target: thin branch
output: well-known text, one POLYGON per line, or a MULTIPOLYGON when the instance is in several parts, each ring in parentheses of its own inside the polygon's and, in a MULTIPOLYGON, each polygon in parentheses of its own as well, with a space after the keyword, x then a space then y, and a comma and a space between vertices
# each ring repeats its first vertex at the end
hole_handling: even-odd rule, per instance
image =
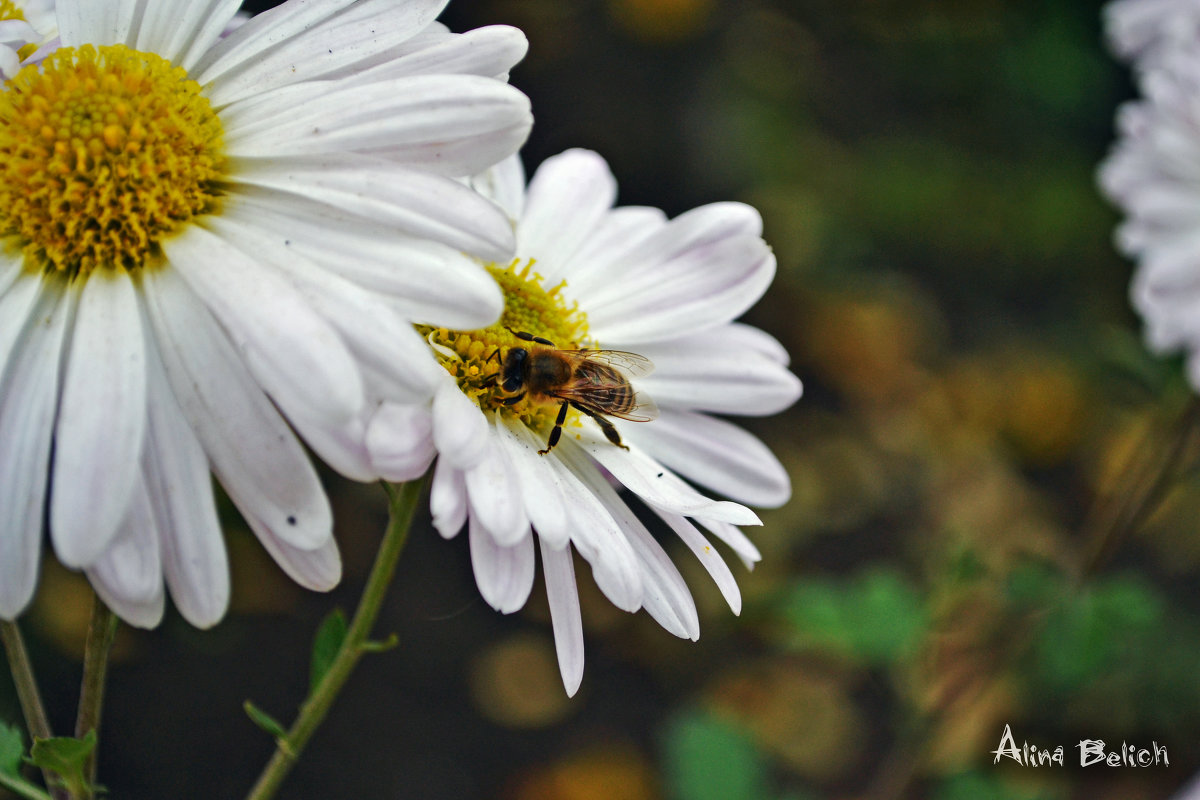
POLYGON ((336 698, 363 654, 373 649, 368 639, 395 571, 396 565, 406 543, 417 503, 427 480, 423 478, 390 490, 390 520, 358 607, 344 640, 326 674, 302 706, 299 715, 284 739, 280 740, 272 757, 246 800, 266 800, 274 796, 308 742, 326 716, 336 698))

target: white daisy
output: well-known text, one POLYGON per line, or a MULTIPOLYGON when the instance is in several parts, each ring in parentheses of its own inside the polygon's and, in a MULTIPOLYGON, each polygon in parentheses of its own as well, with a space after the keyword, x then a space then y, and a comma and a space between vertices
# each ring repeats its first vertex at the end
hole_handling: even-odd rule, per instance
POLYGON ((1200 43, 1200 0, 1113 0, 1103 10, 1106 33, 1111 47, 1118 56, 1142 69, 1157 65, 1165 54, 1175 47, 1200 43))
POLYGON ((1200 43, 1173 51, 1160 67, 1146 74, 1143 83, 1144 99, 1124 105, 1118 113, 1118 141, 1098 172, 1103 190, 1128 216, 1117 232, 1117 247, 1139 262, 1131 286, 1131 302, 1144 318, 1148 343, 1158 353, 1186 351, 1189 380, 1200 390, 1200 43))
POLYGON ((526 50, 521 32, 498 26, 455 36, 434 21, 447 0, 290 0, 229 32, 239 0, 59 0, 55 13, 62 47, 19 72, 0 92, 0 485, 0 617, 13 618, 34 592, 44 514, 57 555, 67 566, 85 569, 105 602, 134 625, 154 625, 163 611, 164 579, 181 613, 196 626, 212 625, 225 612, 229 590, 226 556, 212 496, 210 468, 268 550, 296 581, 325 590, 341 577, 329 503, 295 430, 334 467, 354 478, 374 478, 361 438, 365 382, 416 400, 429 396, 439 372, 408 319, 479 325, 494 321, 503 305, 500 292, 473 258, 508 258, 515 244, 507 217, 459 181, 514 152, 531 124, 527 98, 500 80, 526 50))
POLYGON ((384 404, 368 431, 368 445, 382 474, 397 481, 420 474, 437 454, 430 503, 435 525, 444 537, 454 537, 466 522, 477 583, 486 601, 505 614, 523 607, 534 581, 535 541, 541 554, 564 685, 571 695, 579 687, 584 663, 581 619, 571 552, 589 561, 598 585, 614 604, 630 612, 643 607, 672 634, 695 639, 700 632, 691 592, 664 551, 609 481, 634 492, 698 555, 736 614, 741 596, 731 572, 694 521, 728 544, 749 567, 761 556, 737 525, 760 523, 748 507, 702 496, 675 473, 744 503, 779 506, 790 496, 789 477, 765 445, 746 431, 707 413, 765 415, 790 407, 802 391, 781 345, 760 330, 733 321, 764 293, 775 273, 775 259, 762 239, 759 213, 743 204, 721 203, 698 208, 671 221, 653 208, 612 208, 617 186, 604 161, 594 153, 574 149, 543 163, 526 189, 516 158, 488 173, 479 185, 506 208, 516 223, 517 261, 490 269, 504 290, 507 305, 499 323, 482 330, 422 327, 447 373, 430 407, 384 404), (580 348, 625 351, 617 354, 555 353, 580 348), (564 360, 570 367, 556 377, 545 372, 564 360))

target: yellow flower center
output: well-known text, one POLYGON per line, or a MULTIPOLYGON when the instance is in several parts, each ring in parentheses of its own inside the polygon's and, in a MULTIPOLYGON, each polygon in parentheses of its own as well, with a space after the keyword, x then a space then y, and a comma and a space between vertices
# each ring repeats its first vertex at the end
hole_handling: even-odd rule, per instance
MULTIPOLYGON (((543 346, 516 338, 511 331, 528 333, 551 341, 556 348, 566 350, 595 347, 589 339, 586 315, 573 302, 568 304, 561 294, 565 281, 547 290, 540 275, 533 271, 532 260, 522 265, 517 261, 505 267, 488 265, 489 271, 500 285, 505 297, 505 309, 498 323, 480 330, 462 331, 418 326, 433 347, 440 362, 456 380, 461 390, 485 411, 495 411, 506 417, 518 418, 535 431, 549 431, 560 408, 558 403, 539 402, 527 397, 512 405, 502 402, 511 396, 501 388, 503 362, 510 348, 517 347, 528 349, 543 346)), ((576 425, 578 413, 571 410, 566 425, 576 425)))
POLYGON ((0 92, 0 236, 18 236, 28 265, 80 277, 99 267, 136 269, 157 261, 158 243, 194 216, 216 210, 224 164, 221 123, 197 83, 160 56, 119 46, 59 48, 39 65, 25 66, 0 92))
POLYGON ((22 9, 10 0, 0 0, 0 20, 24 20, 25 18, 22 9))

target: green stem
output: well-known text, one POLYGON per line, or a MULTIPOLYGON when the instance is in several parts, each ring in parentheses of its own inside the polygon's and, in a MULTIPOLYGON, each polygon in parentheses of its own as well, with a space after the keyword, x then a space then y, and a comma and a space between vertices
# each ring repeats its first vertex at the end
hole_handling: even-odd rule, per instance
MULTIPOLYGON (((0 641, 3 641, 9 665, 29 734, 34 739, 51 739, 53 735, 42 701, 23 637, 16 622, 0 621, 0 641)), ((55 800, 66 800, 69 796, 65 789, 56 786, 49 772, 43 770, 43 776, 55 800)))
MULTIPOLYGON (((81 739, 91 731, 99 732, 100 721, 106 681, 109 655, 118 625, 118 619, 98 596, 93 595, 93 607, 85 644, 83 678, 74 736, 81 739)), ((94 749, 85 763, 84 775, 90 788, 94 785, 97 767, 97 754, 94 749)), ((88 797, 93 794, 89 787, 88 797)))
POLYGON ((387 487, 390 497, 390 520, 355 614, 344 640, 327 672, 301 707, 299 715, 284 739, 280 740, 272 757, 249 794, 246 800, 266 800, 274 796, 308 742, 327 714, 336 698, 363 654, 372 649, 368 637, 376 620, 386 592, 394 574, 399 557, 405 546, 417 503, 427 480, 423 478, 402 485, 397 488, 387 487))
POLYGON ((10 776, 0 772, 0 786, 6 789, 20 797, 29 800, 53 800, 50 794, 16 776, 10 776))
POLYGON ((15 622, 0 621, 0 638, 3 642, 21 707, 31 737, 38 739, 48 739, 53 735, 43 706, 30 660, 19 628, 15 622))

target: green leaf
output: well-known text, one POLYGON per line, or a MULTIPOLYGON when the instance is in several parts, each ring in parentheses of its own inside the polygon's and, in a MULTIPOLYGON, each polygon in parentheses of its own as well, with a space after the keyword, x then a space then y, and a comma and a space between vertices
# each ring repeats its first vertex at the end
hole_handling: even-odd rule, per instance
POLYGON ((318 629, 314 642, 310 668, 310 694, 314 692, 331 667, 348 633, 348 626, 344 613, 339 609, 334 609, 323 621, 318 629))
POLYGON ((255 706, 251 701, 247 700, 243 705, 244 710, 254 724, 274 738, 284 750, 288 750, 288 735, 284 726, 270 715, 255 706))
POLYGON ((69 737, 58 737, 47 739, 35 739, 30 752, 30 760, 34 765, 56 774, 73 795, 84 794, 88 783, 86 772, 88 759, 95 749, 97 738, 95 730, 91 730, 81 739, 69 737))
POLYGON ((769 795, 765 759, 748 736, 737 728, 707 713, 694 712, 676 719, 668 729, 666 737, 666 771, 672 797, 678 800, 761 800, 769 795))
POLYGON ((23 737, 19 728, 0 722, 0 773, 11 775, 18 775, 24 751, 23 737))
POLYGON ((785 601, 783 614, 793 627, 798 647, 829 650, 856 657, 872 664, 890 664, 912 651, 928 625, 928 615, 920 596, 904 575, 892 569, 873 569, 847 580, 803 579, 794 586, 785 601))
POLYGON ((1016 788, 999 776, 980 772, 967 772, 946 778, 938 788, 934 796, 934 800, 1058 800, 1059 794, 1043 790, 1026 787, 1016 788))

